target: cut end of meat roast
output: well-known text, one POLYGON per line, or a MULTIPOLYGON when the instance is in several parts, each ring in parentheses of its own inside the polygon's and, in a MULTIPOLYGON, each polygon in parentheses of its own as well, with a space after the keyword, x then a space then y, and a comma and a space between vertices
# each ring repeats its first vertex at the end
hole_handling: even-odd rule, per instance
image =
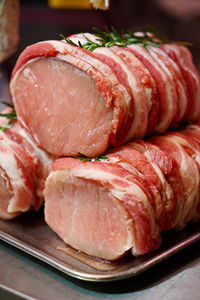
MULTIPOLYGON (((200 83, 199 75, 193 64, 189 51, 183 46, 173 44, 160 47, 149 46, 145 48, 140 45, 130 45, 126 47, 113 46, 109 48, 105 47, 98 47, 92 51, 70 44, 65 41, 44 41, 27 47, 20 56, 13 71, 10 88, 20 123, 28 130, 39 147, 51 154, 58 156, 74 156, 79 152, 90 157, 95 157, 103 153, 111 146, 119 146, 132 139, 140 139, 147 135, 162 133, 169 128, 173 128, 186 121, 196 122, 200 116, 200 103, 199 99, 200 83)), ((74 42, 84 44, 88 39, 98 43, 97 36, 87 33, 74 35, 69 38, 74 42)))
POLYGON ((44 194, 45 198, 45 219, 47 223, 61 238, 61 239, 74 248, 90 255, 110 260, 116 259, 126 254, 127 251, 132 251, 134 255, 141 255, 159 247, 160 243, 160 238, 158 226, 155 222, 153 206, 144 192, 148 193, 148 187, 142 184, 136 175, 131 173, 120 165, 115 164, 102 161, 85 162, 72 158, 63 158, 58 160, 53 164, 52 171, 48 177, 45 186, 44 194))
POLYGON ((53 173, 46 183, 45 195, 47 200, 45 206, 45 219, 49 226, 69 245, 78 250, 93 256, 111 260, 116 259, 123 255, 133 246, 133 225, 130 216, 122 206, 117 198, 116 198, 104 187, 90 180, 74 176, 72 172, 66 170, 53 173))
MULTIPOLYGON (((78 151, 88 156, 97 156, 105 151, 110 144, 110 139, 112 124, 113 113, 111 104, 106 104, 103 97, 96 87, 95 81, 90 75, 90 67, 86 66, 86 70, 82 70, 71 63, 57 57, 43 57, 32 59, 20 68, 12 80, 11 87, 12 94, 19 120, 30 132, 35 140, 41 148, 52 154, 60 156, 65 155, 76 155, 78 151)), ((104 89, 104 84, 102 81, 102 89, 104 89)))

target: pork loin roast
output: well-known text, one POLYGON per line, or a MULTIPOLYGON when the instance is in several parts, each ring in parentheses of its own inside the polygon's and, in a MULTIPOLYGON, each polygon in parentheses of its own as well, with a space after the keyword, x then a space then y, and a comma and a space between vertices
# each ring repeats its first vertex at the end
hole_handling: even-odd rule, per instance
MULTIPOLYGON (((27 47, 20 56, 13 71, 10 88, 20 123, 26 128, 39 146, 46 151, 56 156, 75 155, 79 152, 91 157, 97 156, 103 153, 111 146, 118 146, 132 139, 139 139, 147 135, 162 133, 168 128, 173 128, 185 121, 197 121, 200 116, 200 82, 199 75, 193 64, 190 52, 183 46, 172 44, 164 44, 159 47, 151 46, 144 47, 133 44, 126 47, 113 46, 109 48, 103 47, 98 47, 92 52, 68 43, 64 41, 44 41, 27 47)), ((70 36, 71 41, 84 43, 88 38, 98 43, 97 36, 87 33, 70 36)))
MULTIPOLYGON (((43 202, 43 194, 44 182, 48 174, 49 166, 53 159, 43 151, 36 146, 26 131, 22 128, 18 122, 15 122, 6 129, 8 120, 2 116, 0 119, 0 125, 2 130, 0 130, 0 218, 6 219, 10 219, 15 217, 21 213, 33 209, 38 210, 43 202)), ((2 112, 2 114, 8 114, 13 110, 9 108, 2 112)))
POLYGON ((146 141, 135 141, 114 149, 107 153, 105 157, 91 160, 84 158, 60 158, 53 163, 51 171, 46 181, 44 193, 45 199, 45 218, 47 223, 61 238, 65 242, 74 248, 90 255, 106 259, 113 260, 122 256, 128 251, 132 251, 133 255, 143 254, 159 247, 161 240, 160 233, 165 230, 174 229, 182 229, 188 222, 200 219, 199 209, 200 205, 200 126, 195 125, 178 132, 171 132, 151 138, 146 141))

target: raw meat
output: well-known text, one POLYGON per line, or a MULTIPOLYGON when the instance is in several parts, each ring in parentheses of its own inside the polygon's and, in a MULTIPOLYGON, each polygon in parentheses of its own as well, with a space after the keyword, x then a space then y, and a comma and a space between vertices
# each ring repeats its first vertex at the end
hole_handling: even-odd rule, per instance
MULTIPOLYGON (((49 163, 52 162, 52 158, 36 147, 24 129, 15 121, 10 127, 4 131, 0 130, 0 218, 6 219, 10 219, 18 215, 31 209, 38 210, 43 202, 43 194, 44 182, 47 176, 49 163)), ((0 117, 0 123, 1 127, 7 126, 7 122, 6 118, 0 117)), ((11 109, 7 109, 2 113, 10 113, 11 109)))
POLYGON ((159 248, 161 241, 160 233, 165 230, 173 229, 178 230, 182 229, 188 222, 200 219, 200 202, 199 198, 200 184, 200 143, 196 136, 200 135, 200 126, 194 125, 195 129, 190 127, 180 132, 171 132, 151 138, 146 141, 135 141, 111 150, 103 159, 86 161, 75 158, 60 158, 53 163, 51 171, 46 181, 44 193, 45 199, 45 219, 48 225, 68 244, 78 250, 91 255, 110 260, 115 260, 130 251, 137 256, 159 248), (195 131, 195 137, 188 137, 190 131, 195 131))
MULTIPOLYGON (((13 71, 10 88, 20 123, 25 127, 37 144, 44 150, 56 156, 75 155, 79 152, 90 157, 94 157, 103 153, 111 146, 119 146, 132 139, 139 139, 145 136, 164 132, 167 128, 173 128, 185 121, 191 121, 196 122, 200 117, 200 103, 199 99, 200 81, 199 75, 193 64, 189 51, 183 46, 172 44, 159 47, 149 46, 145 48, 139 45, 130 45, 126 47, 113 46, 109 48, 103 47, 98 47, 92 52, 70 44, 64 41, 45 41, 27 47, 20 56, 13 71)), ((72 35, 70 39, 75 42, 79 41, 83 44, 89 39, 98 42, 96 36, 88 33, 72 35)))
POLYGON ((153 208, 153 204, 149 200, 148 188, 140 182, 135 174, 131 173, 122 167, 116 164, 100 162, 82 162, 76 159, 70 158, 64 158, 56 161, 53 167, 53 171, 49 176, 46 183, 45 194, 45 217, 48 224, 51 228, 57 232, 62 239, 73 247, 88 254, 108 259, 115 259, 121 256, 131 248, 135 255, 146 253, 160 245, 160 239, 158 227, 155 223, 155 213, 153 208))

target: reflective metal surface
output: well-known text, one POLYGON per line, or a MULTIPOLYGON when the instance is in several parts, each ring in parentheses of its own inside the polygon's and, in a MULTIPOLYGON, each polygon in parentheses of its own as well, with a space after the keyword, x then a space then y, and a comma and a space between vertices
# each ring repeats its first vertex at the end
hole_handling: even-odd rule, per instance
POLYGON ((10 221, 0 221, 0 239, 43 261, 66 274, 76 278, 88 281, 111 281, 123 279, 134 276, 146 270, 165 259, 197 241, 200 240, 200 223, 192 224, 188 225, 182 232, 167 232, 163 234, 163 241, 162 246, 158 250, 146 255, 135 258, 130 255, 111 265, 108 262, 106 268, 104 262, 98 261, 98 264, 102 264, 102 270, 97 269, 79 259, 85 256, 77 252, 78 259, 75 258, 68 254, 63 253, 59 248, 66 248, 66 246, 59 238, 46 224, 42 212, 38 213, 29 213, 10 221))

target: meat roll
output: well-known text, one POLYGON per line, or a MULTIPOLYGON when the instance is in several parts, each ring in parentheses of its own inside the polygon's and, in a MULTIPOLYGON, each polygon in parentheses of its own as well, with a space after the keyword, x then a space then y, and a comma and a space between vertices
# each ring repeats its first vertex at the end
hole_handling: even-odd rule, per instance
POLYGON ((200 149, 200 125, 192 125, 179 132, 173 131, 151 138, 146 141, 134 141, 112 150, 102 157, 90 159, 85 157, 73 158, 60 158, 53 163, 51 171, 46 181, 44 193, 45 199, 45 218, 47 223, 61 238, 65 242, 74 248, 90 255, 110 260, 114 260, 124 255, 131 250, 134 256, 141 255, 159 247, 161 242, 161 232, 170 229, 176 230, 184 228, 188 222, 200 220, 200 199, 199 195, 200 187, 200 167, 199 163, 200 149))
POLYGON ((98 44, 100 40, 97 36, 87 33, 70 36, 71 44, 64 41, 44 41, 27 47, 20 56, 13 71, 10 88, 20 123, 25 127, 40 148, 56 156, 75 155, 79 152, 90 157, 94 157, 103 153, 111 146, 119 146, 132 139, 139 139, 145 136, 164 132, 167 128, 174 128, 183 122, 189 121, 196 122, 200 116, 200 79, 197 71, 193 64, 191 54, 184 46, 173 44, 148 45, 144 47, 139 44, 131 44, 124 47, 115 46, 107 47, 96 47, 92 52, 80 46, 90 41, 98 44), (79 46, 74 45, 79 42, 79 46))
MULTIPOLYGON (((0 218, 6 219, 10 219, 15 217, 21 213, 31 209, 38 210, 41 206, 43 202, 43 194, 44 182, 47 176, 49 163, 52 162, 52 158, 43 151, 37 148, 25 130, 15 120, 9 127, 7 124, 7 118, 1 117, 0 120, 0 125, 2 130, 0 130, 0 218)), ((9 115, 13 110, 9 108, 2 113, 9 115)))

